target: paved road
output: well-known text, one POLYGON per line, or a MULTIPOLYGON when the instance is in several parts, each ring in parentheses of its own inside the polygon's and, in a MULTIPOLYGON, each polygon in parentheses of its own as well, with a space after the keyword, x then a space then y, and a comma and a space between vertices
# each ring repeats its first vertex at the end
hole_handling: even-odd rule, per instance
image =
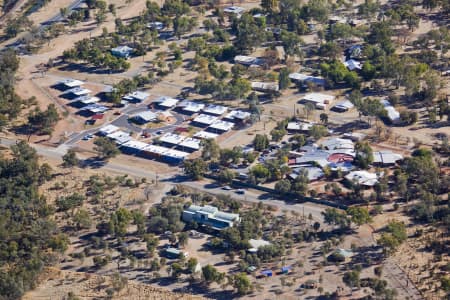
MULTIPOLYGON (((263 203, 276 206, 280 210, 295 211, 306 216, 311 214, 315 220, 322 220, 321 212, 327 207, 309 203, 299 204, 288 204, 283 201, 270 199, 265 200, 260 192, 253 190, 246 190, 244 195, 237 194, 233 191, 226 191, 205 181, 201 182, 187 181, 180 181, 180 171, 167 174, 158 174, 147 169, 127 166, 125 163, 109 162, 103 165, 97 165, 99 170, 125 174, 137 177, 144 177, 150 179, 157 179, 163 181, 170 185, 180 184, 206 192, 214 194, 228 194, 237 200, 256 203, 262 201, 263 203)), ((36 150, 39 155, 56 160, 62 160, 62 157, 70 147, 64 144, 56 148, 52 148, 41 145, 33 144, 29 144, 36 150)), ((9 139, 1 138, 0 145, 9 146, 14 145, 17 141, 9 139)))

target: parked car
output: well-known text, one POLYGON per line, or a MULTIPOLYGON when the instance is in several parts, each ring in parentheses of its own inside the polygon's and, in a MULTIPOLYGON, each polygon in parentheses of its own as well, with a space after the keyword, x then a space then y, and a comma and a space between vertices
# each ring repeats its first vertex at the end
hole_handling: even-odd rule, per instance
POLYGON ((245 190, 243 189, 240 189, 236 190, 236 193, 239 194, 244 194, 245 192, 245 190))
POLYGON ((114 115, 121 115, 121 112, 120 111, 116 111, 115 110, 114 115))
POLYGON ((88 134, 86 135, 81 139, 87 141, 93 138, 93 135, 92 134, 88 134))
POLYGON ((221 188, 224 190, 231 190, 233 189, 229 186, 225 186, 221 188))

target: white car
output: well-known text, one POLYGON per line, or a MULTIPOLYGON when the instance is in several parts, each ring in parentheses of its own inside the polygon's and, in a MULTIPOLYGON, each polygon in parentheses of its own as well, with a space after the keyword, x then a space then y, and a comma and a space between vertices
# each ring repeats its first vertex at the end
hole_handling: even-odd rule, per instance
POLYGON ((92 134, 88 134, 86 135, 81 139, 87 141, 93 138, 93 135, 92 134))

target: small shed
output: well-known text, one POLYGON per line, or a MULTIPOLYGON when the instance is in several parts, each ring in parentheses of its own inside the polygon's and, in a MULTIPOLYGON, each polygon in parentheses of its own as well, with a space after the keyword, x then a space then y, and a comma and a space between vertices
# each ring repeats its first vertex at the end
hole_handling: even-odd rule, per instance
POLYGON ((260 273, 262 276, 271 277, 273 276, 273 274, 272 270, 262 270, 264 271, 260 271, 262 272, 260 273))
POLYGON ((288 274, 291 270, 291 266, 283 266, 281 269, 281 273, 284 274, 288 274))

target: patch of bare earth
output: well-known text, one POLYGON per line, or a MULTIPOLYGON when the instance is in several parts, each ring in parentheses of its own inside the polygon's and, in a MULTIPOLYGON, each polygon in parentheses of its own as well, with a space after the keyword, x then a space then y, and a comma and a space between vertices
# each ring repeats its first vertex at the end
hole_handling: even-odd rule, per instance
MULTIPOLYGON (((107 290, 112 288, 112 278, 108 276, 102 276, 85 273, 66 271, 53 268, 48 268, 43 273, 39 279, 38 287, 24 295, 22 299, 26 300, 45 299, 53 299, 51 300, 65 299, 69 293, 81 299, 97 299, 107 297, 107 290)), ((115 291, 111 299, 139 299, 162 300, 186 300, 205 299, 202 297, 176 293, 152 286, 129 281, 120 291, 115 291)))

